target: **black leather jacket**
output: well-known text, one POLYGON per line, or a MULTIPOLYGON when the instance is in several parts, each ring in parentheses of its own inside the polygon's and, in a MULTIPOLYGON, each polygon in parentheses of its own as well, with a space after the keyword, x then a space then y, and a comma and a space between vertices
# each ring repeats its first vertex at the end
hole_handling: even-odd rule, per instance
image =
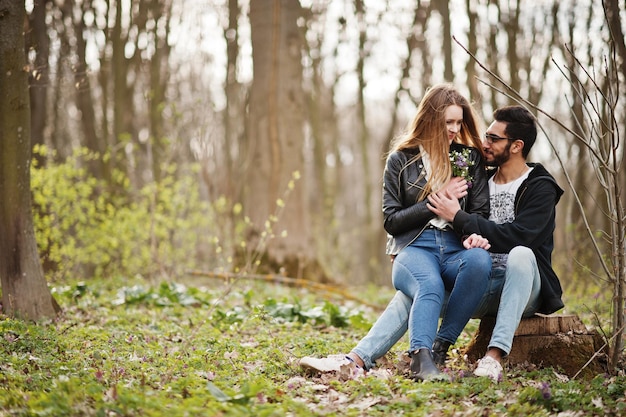
MULTIPOLYGON (((395 151, 388 156, 383 178, 383 205, 384 227, 388 234, 386 254, 395 255, 418 237, 428 225, 429 221, 436 216, 426 206, 427 201, 425 197, 419 202, 419 196, 426 184, 425 172, 421 156, 417 155, 420 151, 395 151)), ((473 183, 466 196, 460 201, 461 209, 487 218, 489 214, 489 191, 487 183, 487 178, 482 156, 478 150, 470 147, 470 160, 475 163, 470 168, 470 174, 473 178, 473 183)), ((467 147, 456 143, 452 143, 450 149, 460 152, 467 147)))

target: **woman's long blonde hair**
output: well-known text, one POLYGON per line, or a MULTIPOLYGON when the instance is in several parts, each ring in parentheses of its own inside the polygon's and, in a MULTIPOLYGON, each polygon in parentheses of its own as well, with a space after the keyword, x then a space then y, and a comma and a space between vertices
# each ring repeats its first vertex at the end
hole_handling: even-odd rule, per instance
POLYGON ((450 179, 452 172, 449 156, 449 142, 445 116, 445 110, 452 105, 457 105, 463 109, 463 120, 461 130, 453 141, 469 146, 475 147, 482 153, 482 144, 479 131, 482 127, 482 123, 469 101, 450 84, 445 83, 433 86, 427 90, 418 107, 416 115, 408 125, 405 133, 393 140, 391 147, 391 152, 399 150, 416 150, 418 154, 420 145, 429 156, 430 166, 429 179, 421 197, 439 189, 450 179))

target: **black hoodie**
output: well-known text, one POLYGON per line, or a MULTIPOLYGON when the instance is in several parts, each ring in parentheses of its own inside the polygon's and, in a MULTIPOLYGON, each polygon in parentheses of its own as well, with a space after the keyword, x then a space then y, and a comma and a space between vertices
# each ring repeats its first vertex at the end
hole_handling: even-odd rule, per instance
POLYGON ((562 289, 558 278, 551 265, 551 257, 554 246, 553 235, 555 224, 556 206, 563 192, 549 172, 540 164, 527 163, 527 165, 534 168, 525 181, 521 185, 516 195, 514 208, 515 218, 512 223, 497 224, 475 214, 469 214, 461 210, 457 212, 453 221, 454 228, 460 235, 469 235, 475 232, 488 239, 491 245, 490 251, 497 253, 507 253, 517 246, 524 246, 530 248, 535 254, 541 279, 541 305, 538 312, 544 314, 550 314, 564 307, 562 299, 562 289))

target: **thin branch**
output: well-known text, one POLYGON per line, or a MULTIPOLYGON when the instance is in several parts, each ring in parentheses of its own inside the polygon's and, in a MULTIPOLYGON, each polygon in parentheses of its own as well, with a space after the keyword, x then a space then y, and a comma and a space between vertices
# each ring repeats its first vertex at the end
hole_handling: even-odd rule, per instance
MULTIPOLYGON (((496 74, 484 66, 480 60, 454 37, 454 41, 476 61, 478 65, 505 87, 508 92, 505 91, 484 80, 478 79, 478 81, 504 95, 521 105, 525 107, 529 107, 539 112, 571 134, 585 145, 597 158, 601 159, 594 150, 585 142, 583 138, 562 122, 533 103, 523 97, 496 74), (509 92, 515 95, 508 94, 509 92)), ((609 266, 605 260, 603 254, 591 229, 585 209, 576 191, 572 181, 566 169, 564 163, 556 149, 553 143, 549 139, 549 143, 564 173, 567 182, 571 190, 574 190, 573 195, 577 205, 582 214, 582 219, 595 251, 598 259, 606 275, 611 282, 615 279, 609 266)), ((544 133, 548 136, 542 124, 538 123, 539 126, 544 133)))
POLYGON ((616 336, 621 335, 621 333, 624 329, 626 327, 625 323, 619 330, 614 333, 612 337, 607 340, 606 341, 592 356, 583 366, 572 378, 572 380, 577 378, 584 369, 590 365, 593 361, 609 344, 612 340, 616 338, 616 336))
POLYGON ((586 265, 582 264, 578 259, 574 259, 574 261, 580 268, 584 269, 586 273, 590 275, 591 277, 596 279, 597 281, 601 281, 606 283, 610 283, 610 281, 599 274, 592 270, 586 265))
MULTIPOLYGON (((594 234, 588 221, 586 210, 581 201, 576 191, 572 180, 565 168, 565 164, 556 149, 553 143, 549 139, 549 143, 561 167, 567 182, 570 189, 574 191, 573 195, 577 205, 582 215, 582 219, 595 251, 598 259, 609 281, 612 282, 614 278, 612 273, 604 258, 602 251, 598 244, 594 234)), ((527 104, 532 108, 539 110, 535 105, 520 97, 519 99, 512 96, 495 86, 485 81, 479 79, 480 82, 508 97, 521 105, 527 104)), ((542 124, 538 122, 538 125, 544 134, 548 136, 542 124)))
POLYGON ((477 80, 494 89, 504 95, 521 104, 524 104, 532 108, 542 114, 572 135, 586 147, 600 160, 603 160, 596 152, 594 148, 590 146, 583 136, 574 131, 568 126, 541 108, 531 102, 525 98, 518 92, 511 87, 500 77, 489 69, 477 59, 475 55, 466 48, 453 36, 454 41, 475 60, 477 64, 506 88, 510 92, 514 94, 514 95, 509 94, 487 82, 479 79, 477 80))

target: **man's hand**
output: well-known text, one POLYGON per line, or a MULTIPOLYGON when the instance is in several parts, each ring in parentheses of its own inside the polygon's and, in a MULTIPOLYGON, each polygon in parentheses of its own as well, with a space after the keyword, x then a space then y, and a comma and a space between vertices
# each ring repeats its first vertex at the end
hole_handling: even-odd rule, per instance
POLYGON ((447 192, 439 191, 428 196, 428 200, 427 207, 434 213, 443 219, 449 222, 452 222, 456 214, 461 208, 457 197, 447 192))
POLYGON ((467 249, 476 248, 480 248, 488 250, 491 246, 488 240, 480 235, 473 233, 463 241, 463 246, 467 249))
POLYGON ((450 179, 441 189, 437 190, 437 193, 443 193, 451 197, 458 199, 460 199, 468 194, 468 184, 466 180, 460 177, 451 177, 450 179))

